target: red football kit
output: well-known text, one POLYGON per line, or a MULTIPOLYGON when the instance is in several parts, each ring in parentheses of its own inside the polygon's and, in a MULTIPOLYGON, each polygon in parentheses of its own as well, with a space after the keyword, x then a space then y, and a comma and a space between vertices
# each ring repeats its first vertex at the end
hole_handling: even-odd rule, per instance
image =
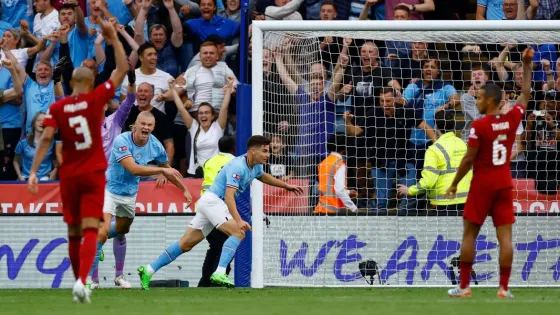
POLYGON ((488 115, 472 123, 468 142, 468 146, 478 148, 478 152, 473 165, 473 177, 463 216, 469 221, 476 224, 482 225, 488 215, 492 216, 493 222, 495 226, 515 223, 513 205, 512 180, 510 166, 510 158, 516 135, 516 130, 525 113, 523 105, 518 104, 506 114, 494 115, 488 115))
POLYGON ((66 97, 54 103, 50 107, 43 124, 59 130, 62 143, 63 162, 59 170, 61 196, 63 204, 64 221, 69 224, 80 224, 82 218, 90 217, 103 219, 102 209, 104 200, 105 174, 107 162, 103 149, 101 131, 102 124, 104 120, 104 105, 114 97, 115 88, 113 82, 110 80, 98 86, 90 93, 66 97))

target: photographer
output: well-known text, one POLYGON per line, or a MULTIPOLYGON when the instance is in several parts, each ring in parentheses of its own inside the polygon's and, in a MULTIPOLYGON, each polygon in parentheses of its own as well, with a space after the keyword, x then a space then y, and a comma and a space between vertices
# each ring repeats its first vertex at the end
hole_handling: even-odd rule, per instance
POLYGON ((560 120, 558 116, 560 108, 559 104, 560 94, 553 91, 545 94, 545 100, 539 104, 539 109, 530 114, 528 118, 526 130, 526 138, 528 150, 528 159, 529 177, 535 178, 535 188, 539 193, 551 195, 556 195, 558 192, 560 167, 558 150, 560 149, 560 120))

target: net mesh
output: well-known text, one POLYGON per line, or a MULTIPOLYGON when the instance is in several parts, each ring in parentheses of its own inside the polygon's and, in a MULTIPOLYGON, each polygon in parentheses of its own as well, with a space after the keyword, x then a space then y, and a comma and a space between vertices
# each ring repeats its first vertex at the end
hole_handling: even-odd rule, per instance
MULTIPOLYGON (((514 261, 511 285, 557 285, 560 278, 560 233, 558 229, 558 145, 555 128, 558 124, 556 90, 560 91, 557 73, 557 48, 560 32, 463 32, 443 31, 421 32, 267 32, 263 34, 263 130, 272 140, 272 155, 265 170, 280 179, 305 187, 305 195, 300 197, 269 186, 264 187, 264 211, 271 223, 264 229, 264 284, 268 286, 334 286, 401 285, 443 286, 456 284, 459 273, 457 265, 462 234, 461 206, 436 207, 426 195, 404 198, 398 193, 398 185, 413 186, 422 178, 427 148, 445 133, 436 131, 434 119, 436 111, 443 109, 458 137, 467 141, 470 123, 481 116, 476 107, 477 90, 488 82, 494 82, 503 87, 505 97, 504 112, 511 108, 520 92, 522 69, 518 67, 524 47, 533 46, 537 51, 534 63, 532 91, 526 117, 518 128, 511 163, 514 187, 514 210, 518 217, 514 230, 514 261), (319 166, 336 142, 345 146, 346 182, 337 179, 339 168, 330 164, 321 172, 319 166), (323 187, 318 177, 327 175, 323 187), (317 205, 326 202, 327 206, 318 210, 317 205), (337 210, 326 215, 333 205, 337 210)), ((488 219, 477 240, 473 278, 474 285, 498 285, 498 241, 488 219)), ((451 157, 454 168, 461 157, 451 157)), ((434 186, 428 190, 442 190, 434 186)))

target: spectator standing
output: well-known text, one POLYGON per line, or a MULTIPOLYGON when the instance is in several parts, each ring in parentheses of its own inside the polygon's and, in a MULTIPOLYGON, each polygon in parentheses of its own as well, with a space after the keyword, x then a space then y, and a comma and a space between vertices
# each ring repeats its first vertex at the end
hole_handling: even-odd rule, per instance
POLYGON ((270 6, 266 7, 265 12, 265 19, 270 20, 303 20, 302 16, 298 11, 299 7, 305 0, 274 0, 274 6, 270 6))
POLYGON ((0 180, 14 180, 16 176, 12 161, 14 156, 14 150, 21 136, 21 121, 20 106, 8 103, 8 102, 22 96, 23 90, 22 83, 17 73, 16 64, 9 60, 2 60, 2 66, 0 69, 0 83, 2 87, 0 90, 0 174, 0 180), (12 81, 13 88, 8 88, 8 81, 12 81))
MULTIPOLYGON (((156 47, 151 43, 143 43, 138 49, 138 56, 141 66, 135 70, 136 80, 137 83, 147 83, 153 86, 153 92, 156 97, 151 98, 151 104, 160 111, 165 114, 165 100, 164 94, 168 89, 167 80, 174 78, 168 73, 157 68, 158 58, 156 47)), ((124 99, 128 85, 128 80, 126 76, 121 87, 121 101, 124 99)))
POLYGON ((189 33, 197 35, 201 42, 204 42, 209 35, 213 34, 217 34, 227 41, 230 41, 239 36, 240 24, 231 20, 217 15, 216 12, 217 9, 215 0, 200 0, 200 7, 201 17, 196 19, 190 19, 183 23, 184 30, 189 33))
MULTIPOLYGON (((44 128, 43 121, 46 113, 40 112, 33 117, 31 131, 25 139, 20 140, 15 149, 15 156, 13 163, 19 181, 25 181, 28 179, 35 154, 36 148, 42 136, 44 128)), ((40 181, 55 180, 57 173, 55 151, 55 144, 53 141, 44 159, 41 163, 38 170, 37 175, 40 181)))
MULTIPOLYGON (((180 49, 183 43, 183 31, 180 19, 174 8, 174 4, 173 0, 163 0, 165 7, 169 12, 169 16, 172 27, 172 34, 169 42, 167 36, 167 30, 165 26, 160 24, 153 24, 149 29, 149 40, 154 46, 157 52, 157 68, 175 77, 179 74, 179 63, 180 49)), ((134 37, 139 46, 147 42, 142 27, 145 23, 151 3, 151 1, 144 1, 140 9, 136 22, 134 37)))
POLYGON ((221 10, 218 11, 218 16, 231 20, 235 22, 240 23, 241 21, 240 0, 226 0, 225 8, 221 10))
MULTIPOLYGON (((218 49, 218 61, 225 62, 228 57, 237 53, 239 45, 235 45, 227 46, 225 44, 225 40, 216 34, 213 34, 208 36, 206 41, 214 43, 218 49)), ((201 64, 200 55, 199 51, 193 58, 188 65, 187 69, 197 65, 201 64)))
MULTIPOLYGON (((435 10, 434 0, 385 0, 385 12, 393 12, 396 7, 401 4, 408 6, 410 13, 411 11, 410 18, 412 20, 424 20, 424 12, 431 12, 435 10)), ((393 15, 387 14, 386 17, 387 20, 391 20, 393 15)))
POLYGON ((188 172, 188 176, 198 178, 202 178, 202 167, 207 160, 219 153, 218 142, 223 135, 227 124, 228 108, 234 88, 235 82, 233 77, 229 77, 226 84, 223 87, 224 93, 223 102, 216 118, 214 106, 206 102, 199 104, 196 119, 193 118, 185 108, 176 90, 173 79, 169 81, 169 86, 180 116, 188 130, 191 138, 191 151, 188 172))
POLYGON ((477 0, 477 4, 476 17, 477 20, 504 20, 505 16, 503 8, 503 0, 477 0))
POLYGON ((33 35, 39 40, 55 31, 60 28, 59 16, 58 12, 51 3, 51 0, 34 0, 34 6, 37 13, 34 18, 33 25, 33 35))
POLYGON ((481 87, 485 85, 489 78, 488 72, 484 70, 481 66, 475 66, 471 69, 470 82, 470 86, 467 92, 462 94, 460 100, 465 121, 465 126, 462 132, 462 137, 463 141, 467 141, 470 133, 470 126, 474 120, 484 117, 480 113, 476 105, 477 100, 476 98, 481 87))
POLYGON ((382 0, 359 0, 357 1, 352 1, 351 4, 349 20, 366 20, 370 19, 379 20, 386 20, 386 9, 384 4, 382 0), (369 16, 371 11, 373 11, 373 16, 369 16))
MULTIPOLYGON (((5 31, 0 42, 0 48, 5 48, 11 51, 11 52, 15 57, 20 65, 24 68, 27 66, 28 59, 34 56, 41 51, 45 49, 46 41, 40 41, 34 46, 30 48, 19 48, 21 45, 21 39, 20 32, 15 29, 9 29, 5 31)), ((0 60, 7 60, 6 55, 2 52, 0 52, 0 60)))
POLYGON ((539 7, 538 8, 536 12, 536 19, 543 19, 547 20, 551 18, 554 14, 560 10, 560 1, 556 0, 529 0, 531 4, 532 8, 535 4, 539 7))

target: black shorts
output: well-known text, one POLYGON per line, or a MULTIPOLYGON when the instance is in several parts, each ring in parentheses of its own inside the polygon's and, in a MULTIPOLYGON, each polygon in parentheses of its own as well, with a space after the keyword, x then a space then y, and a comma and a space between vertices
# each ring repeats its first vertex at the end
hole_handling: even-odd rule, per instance
POLYGON ((175 157, 179 159, 187 158, 187 161, 190 156, 190 135, 186 126, 175 124, 174 123, 172 128, 173 132, 173 139, 175 150, 175 157), (186 145, 188 141, 188 146, 186 145))

